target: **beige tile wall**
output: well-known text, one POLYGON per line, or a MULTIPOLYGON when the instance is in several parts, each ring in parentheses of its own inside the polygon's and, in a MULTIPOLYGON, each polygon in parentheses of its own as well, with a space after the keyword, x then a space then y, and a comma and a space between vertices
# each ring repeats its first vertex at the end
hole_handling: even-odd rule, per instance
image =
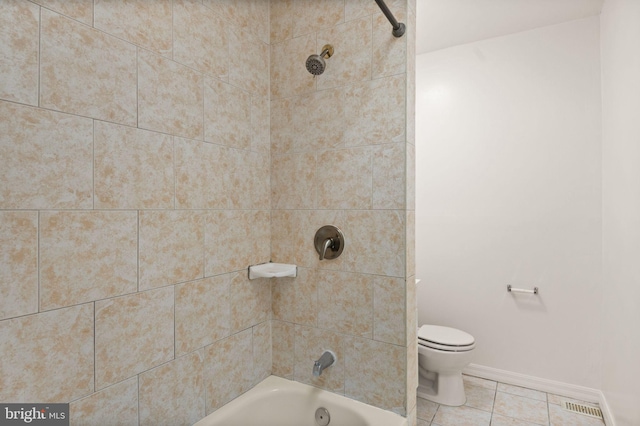
POLYGON ((270 259, 269 1, 236 2, 183 0, 144 1, 82 0, 0 0, 0 322, 0 402, 70 402, 72 425, 137 425, 156 424, 189 425, 272 373, 271 286, 267 280, 248 281, 246 266, 270 259))
POLYGON ((70 402, 72 424, 158 424, 158 417, 185 426, 216 409, 272 373, 331 390, 405 415, 415 413, 415 302, 413 238, 413 32, 416 1, 396 0, 386 2, 399 19, 409 21, 409 35, 397 40, 375 3, 363 0, 323 0, 310 3, 293 0, 165 0, 156 2, 97 0, 5 0, 0 3, 0 335, 0 401, 70 402), (341 259, 320 262, 311 244, 316 229, 325 224, 335 224, 344 230, 348 242, 341 259), (299 264, 299 277, 274 281, 246 279, 246 266, 270 260, 299 264), (329 42, 337 49, 323 76, 313 77, 304 68, 304 60, 329 42), (313 361, 327 348, 335 350, 339 361, 319 378, 311 376, 313 361))
MULTIPOLYGON (((274 0, 271 6, 271 132, 272 260, 298 264, 298 278, 281 280, 273 285, 273 373, 317 386, 414 418, 417 374, 417 351, 413 240, 414 207, 413 196, 413 117, 409 106, 414 77, 412 32, 399 40, 391 35, 391 26, 373 1, 357 0, 328 0, 309 2, 274 0), (347 242, 340 258, 321 262, 313 247, 313 236, 318 228, 331 223, 343 230, 347 242), (314 77, 302 66, 309 55, 320 52, 324 44, 332 44, 335 50, 322 75, 314 77), (326 348, 335 351, 339 360, 318 378, 312 376, 312 364, 326 348)), ((399 20, 406 22, 409 15, 415 17, 415 2, 400 0, 386 2, 399 20)))

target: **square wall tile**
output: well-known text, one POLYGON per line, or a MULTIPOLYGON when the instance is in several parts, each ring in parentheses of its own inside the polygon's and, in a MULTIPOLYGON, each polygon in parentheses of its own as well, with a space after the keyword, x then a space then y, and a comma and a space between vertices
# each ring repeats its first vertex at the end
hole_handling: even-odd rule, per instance
POLYGON ((0 101, 0 209, 53 209, 57 208, 80 209, 91 209, 93 205, 93 125, 92 120, 45 110, 0 101))
POLYGON ((239 204, 244 202, 250 204, 251 198, 249 191, 252 187, 252 169, 242 161, 251 158, 246 152, 208 143, 175 138, 176 185, 176 207, 188 209, 225 209, 240 208, 239 204))
POLYGON ((295 334, 295 325, 291 323, 276 320, 271 321, 272 339, 272 374, 292 380, 294 379, 295 345, 294 346, 295 334))
POLYGON ((2 78, 0 82, 0 98, 37 106, 38 102, 38 89, 39 77, 38 73, 39 53, 39 39, 40 11, 37 5, 19 0, 5 0, 0 5, 0 55, 3 59, 0 63, 0 74, 2 78))
POLYGON ((175 319, 176 355, 179 356, 201 348, 230 335, 230 286, 234 274, 229 274, 177 285, 175 289, 176 295, 175 319))
POLYGON ((137 288, 137 213, 133 211, 91 211, 83 212, 61 211, 61 212, 40 212, 40 309, 48 310, 135 292, 137 288))
MULTIPOLYGON (((300 154, 278 155, 272 156, 271 177, 271 195, 272 205, 274 209, 301 209, 310 207, 316 205, 316 194, 318 181, 316 177, 316 155, 313 153, 298 153, 300 154)), ((327 176, 334 178, 333 173, 327 176)))
POLYGON ((235 149, 224 148, 229 162, 229 167, 230 171, 228 175, 223 175, 217 174, 218 179, 224 179, 225 189, 230 209, 246 209, 269 208, 268 202, 269 194, 269 158, 261 153, 251 152, 235 149))
POLYGON ((236 397, 249 390, 254 384, 254 376, 252 342, 252 330, 248 329, 215 343, 205 348, 205 381, 206 403, 206 414, 211 413, 236 397))
POLYGON ((345 337, 337 333, 321 329, 296 325, 295 328, 295 352, 294 379, 299 382, 307 384, 341 394, 344 394, 345 378, 345 371, 346 367, 345 360, 344 343, 345 337), (334 352, 336 356, 336 360, 334 364, 323 371, 322 375, 318 377, 313 376, 313 366, 315 361, 321 357, 325 350, 330 350, 334 352))
POLYGON ((94 27, 135 44, 165 55, 170 55, 172 46, 172 0, 156 0, 152 2, 145 0, 129 0, 125 2, 116 2, 109 0, 94 0, 94 27))
POLYGON ((403 143, 405 139, 406 108, 405 103, 405 75, 400 75, 351 85, 345 89, 344 111, 345 133, 344 138, 346 146, 373 145, 395 143, 403 143))
POLYGON ((38 311, 38 213, 25 211, 16 212, 6 211, 0 211, 0 257, 2 265, 0 272, 0 320, 8 318, 30 314, 38 311))
POLYGON ((270 102, 267 97, 253 96, 251 100, 251 150, 268 154, 271 148, 270 145, 270 119, 271 115, 270 106, 270 102))
POLYGON ((298 267, 297 277, 293 278, 280 278, 273 283, 272 290, 272 305, 273 319, 299 324, 311 326, 316 326, 317 322, 318 302, 318 283, 322 271, 298 267))
POLYGON ((293 8, 297 2, 293 0, 270 0, 270 43, 273 44, 293 37, 293 25, 291 25, 293 18, 293 8))
POLYGON ((264 278, 249 280, 247 271, 236 272, 230 285, 231 325, 231 333, 244 330, 269 319, 271 311, 271 293, 270 282, 268 278, 264 278))
POLYGON ((320 298, 318 305, 318 323, 324 328, 340 333, 372 338, 373 330, 373 308, 374 276, 326 270, 319 273, 317 285, 320 298))
POLYGON ((93 0, 32 0, 36 3, 44 7, 81 22, 89 25, 93 25, 93 0))
POLYGON ((271 64, 270 73, 271 99, 294 96, 314 91, 316 87, 316 82, 313 75, 308 72, 304 65, 309 55, 321 53, 316 51, 315 36, 310 35, 306 35, 271 45, 271 64))
MULTIPOLYGON (((383 13, 377 5, 368 0, 350 0, 345 3, 345 18, 347 21, 366 16, 371 16, 372 14, 374 18, 378 16, 384 16, 383 13)), ((396 10, 407 2, 407 0, 387 0, 385 2, 392 12, 396 10)), ((391 33, 391 27, 388 21, 386 21, 386 25, 388 28, 389 33, 391 33)))
POLYGON ((182 357, 163 365, 143 373, 139 377, 140 425, 192 425, 205 416, 204 367, 204 351, 201 350, 182 357))
POLYGON ((221 80, 228 81, 229 75, 229 24, 211 9, 203 5, 201 1, 191 0, 175 0, 173 4, 173 60, 221 80))
POLYGON ((350 337, 345 339, 345 395, 368 404, 384 409, 396 412, 401 415, 406 415, 406 407, 405 407, 407 348, 357 337, 350 337))
POLYGON ((52 109, 128 125, 136 125, 136 48, 128 43, 43 8, 41 14, 40 107, 52 109))
POLYGON ((410 210, 406 212, 405 218, 406 222, 406 237, 405 241, 406 261, 406 277, 415 277, 416 264, 415 245, 415 211, 410 210))
POLYGON ((199 211, 183 210, 167 211, 140 211, 139 262, 139 289, 148 289, 203 278, 204 268, 204 213, 199 211))
POLYGON ((371 79, 372 58, 372 23, 370 17, 347 22, 327 29, 318 31, 316 49, 318 54, 324 45, 329 44, 334 47, 334 56, 327 60, 327 66, 324 73, 317 77, 317 89, 321 90, 346 85, 352 83, 371 79))
POLYGON ((348 238, 348 242, 341 257, 346 270, 363 273, 398 277, 403 277, 405 270, 405 212, 396 210, 380 210, 376 211, 346 211, 342 230, 348 238))
POLYGON ((406 152, 406 173, 406 206, 407 210, 415 210, 416 190, 416 166, 415 162, 416 160, 415 145, 409 144, 405 144, 406 152))
POLYGON ((265 97, 269 95, 270 75, 269 69, 270 65, 269 45, 263 42, 255 40, 247 36, 245 32, 235 30, 230 32, 230 43, 229 48, 230 56, 229 83, 230 83, 252 94, 265 97))
POLYGON ((70 405, 70 423, 79 426, 110 425, 127 426, 138 426, 138 378, 134 377, 104 389, 82 399, 74 401, 70 405))
POLYGON ((193 139, 203 139, 203 78, 201 74, 185 66, 171 60, 142 49, 138 49, 138 127, 193 139))
POLYGON ((7 320, 0 322, 0 375, 2 382, 0 389, 0 400, 6 403, 49 402, 66 402, 88 395, 94 391, 94 334, 93 321, 94 313, 93 304, 85 304, 68 308, 7 320))
POLYGON ((175 146, 176 202, 176 208, 185 209, 228 208, 230 204, 227 195, 223 176, 228 175, 232 169, 225 151, 222 147, 213 144, 179 138, 175 138, 174 142, 175 146))
POLYGON ((417 390, 419 383, 418 349, 417 337, 407 345, 406 358, 406 395, 405 399, 407 403, 407 411, 409 412, 415 409, 415 405, 417 400, 417 390))
POLYGON ((205 213, 205 276, 210 276, 237 271, 246 271, 250 265, 267 262, 270 258, 270 212, 257 210, 216 210, 205 213))
MULTIPOLYGON (((271 182, 270 178, 271 168, 270 158, 268 153, 260 152, 250 152, 246 155, 247 161, 244 163, 240 163, 242 166, 240 176, 241 179, 248 179, 250 182, 249 190, 250 194, 250 199, 244 194, 235 194, 241 198, 238 204, 242 207, 247 207, 253 209, 261 209, 270 210, 271 206, 271 182)), ((244 153, 238 150, 237 157, 242 157, 244 153)))
POLYGON ((231 23, 234 28, 250 32, 251 36, 265 43, 269 43, 269 10, 270 2, 263 0, 245 0, 240 2, 235 0, 203 0, 204 5, 211 8, 226 21, 231 23))
POLYGON ((249 149, 251 145, 251 97, 248 92, 221 81, 206 77, 204 88, 205 117, 204 122, 204 137, 206 141, 239 149, 249 149))
POLYGON ((317 208, 324 209, 372 209, 372 151, 370 147, 357 147, 357 148, 323 151, 319 152, 316 167, 316 178, 314 183, 317 187, 317 208))
POLYGON ((171 136, 129 127, 96 121, 95 125, 94 144, 95 168, 94 175, 95 209, 173 209, 174 202, 173 142, 171 136))
POLYGON ((290 20, 293 25, 293 37, 297 37, 303 35, 311 33, 324 28, 330 28, 344 22, 344 0, 316 0, 311 2, 292 1, 293 5, 293 16, 289 16, 290 20))
POLYGON ((344 88, 330 89, 316 92, 303 94, 295 99, 294 110, 294 138, 291 150, 296 151, 314 152, 320 149, 340 148, 344 146, 345 125, 345 117, 348 113, 344 88))
POLYGON ((272 346, 271 321, 268 320, 253 327, 252 330, 254 378, 254 383, 258 383, 271 375, 272 367, 272 346))
POLYGON ((405 144, 387 144, 385 145, 379 145, 372 148, 373 154, 372 176, 373 186, 372 205, 374 209, 403 209, 405 206, 406 189, 405 180, 405 144))
POLYGON ((405 286, 405 279, 399 278, 378 276, 370 278, 373 282, 373 339, 376 340, 403 346, 407 344, 406 331, 406 308, 407 290, 405 286))
POLYGON ((409 345, 413 342, 417 342, 418 317, 417 314, 417 288, 415 276, 414 275, 407 278, 405 282, 406 290, 406 306, 405 310, 406 326, 406 330, 405 334, 406 338, 406 345, 409 345))
POLYGON ((275 99, 270 102, 270 149, 272 155, 282 155, 291 154, 297 137, 295 123, 301 102, 299 97, 292 97, 290 98, 275 99))
POLYGON ((372 38, 373 42, 372 67, 372 78, 374 79, 386 76, 401 74, 405 72, 407 59, 407 45, 409 38, 409 28, 413 28, 407 21, 407 7, 406 2, 402 3, 399 2, 388 6, 398 22, 406 23, 407 33, 402 37, 395 37, 392 33, 392 28, 387 19, 383 14, 374 15, 373 20, 373 31, 372 38))
POLYGON ((96 390, 104 388, 168 361, 174 358, 174 287, 163 288, 96 302, 95 309, 96 390))
POLYGON ((345 104, 345 90, 339 87, 338 89, 326 90, 304 94, 294 98, 280 99, 273 102, 272 113, 272 149, 274 154, 290 154, 294 152, 305 152, 313 155, 317 150, 343 147, 344 143, 346 109, 345 104))

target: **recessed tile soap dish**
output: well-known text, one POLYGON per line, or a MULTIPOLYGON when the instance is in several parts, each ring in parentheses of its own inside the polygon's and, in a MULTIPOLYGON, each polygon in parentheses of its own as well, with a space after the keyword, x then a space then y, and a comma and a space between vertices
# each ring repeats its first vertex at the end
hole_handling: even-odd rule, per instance
POLYGON ((286 264, 269 262, 261 264, 249 266, 249 279, 266 278, 291 277, 297 277, 297 266, 292 264, 286 264))

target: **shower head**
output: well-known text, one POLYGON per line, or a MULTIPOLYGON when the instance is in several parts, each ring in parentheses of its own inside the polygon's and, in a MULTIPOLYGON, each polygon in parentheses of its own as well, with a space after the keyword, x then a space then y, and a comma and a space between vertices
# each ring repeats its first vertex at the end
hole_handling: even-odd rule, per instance
POLYGON ((323 73, 326 67, 325 61, 324 59, 332 56, 334 51, 333 47, 330 45, 324 45, 321 54, 319 55, 314 54, 309 56, 306 61, 306 68, 311 74, 315 76, 319 75, 323 73))

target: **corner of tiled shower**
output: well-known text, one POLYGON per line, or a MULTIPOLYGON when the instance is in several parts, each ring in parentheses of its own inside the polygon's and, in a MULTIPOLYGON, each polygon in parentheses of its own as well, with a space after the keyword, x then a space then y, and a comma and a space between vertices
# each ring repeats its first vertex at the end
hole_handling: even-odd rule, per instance
POLYGON ((0 309, 1 402, 71 402, 71 424, 125 424, 192 423, 244 392, 271 373, 314 385, 415 418, 416 341, 413 235, 413 82, 415 2, 395 1, 388 4, 400 20, 408 20, 409 34, 397 40, 374 3, 357 0, 316 2, 304 6, 294 1, 257 1, 237 2, 174 0, 121 2, 8 0, 0 3, 0 44, 5 61, 0 64, 0 251, 3 264, 0 309), (316 228, 329 223, 342 227, 348 242, 342 259, 320 264, 311 243, 316 228), (298 264, 298 279, 248 281, 246 266, 271 260, 298 264), (324 75, 315 78, 304 71, 304 59, 329 41, 336 50, 324 75), (316 380, 311 375, 312 360, 329 344, 341 361, 316 380))

